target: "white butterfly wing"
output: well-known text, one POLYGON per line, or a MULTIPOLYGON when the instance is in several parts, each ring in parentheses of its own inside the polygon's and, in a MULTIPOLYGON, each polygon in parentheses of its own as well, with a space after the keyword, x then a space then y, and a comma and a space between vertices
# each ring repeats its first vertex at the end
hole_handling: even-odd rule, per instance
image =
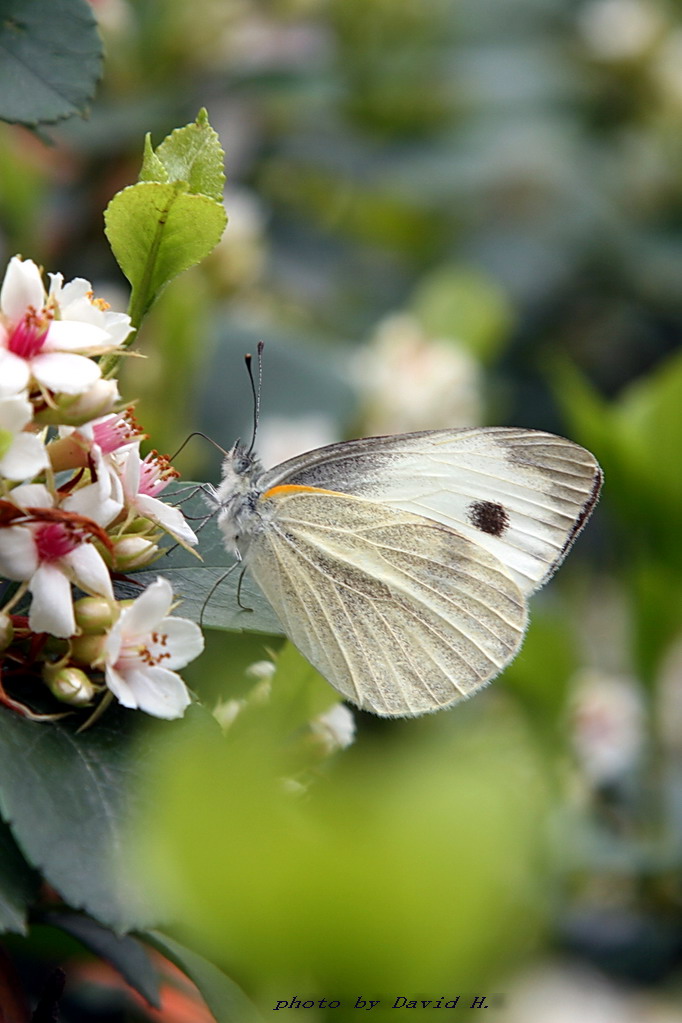
POLYGON ((317 669, 349 700, 380 715, 411 716, 443 708, 474 692, 492 678, 513 658, 521 643, 526 625, 526 601, 502 565, 481 546, 443 525, 366 499, 284 485, 264 494, 259 501, 264 527, 252 537, 245 563, 273 607, 288 636, 317 669))
POLYGON ((262 481, 267 488, 283 484, 317 487, 365 498, 390 508, 405 510, 443 523, 486 549, 505 566, 525 595, 530 594, 547 580, 562 561, 598 499, 603 474, 591 452, 562 437, 538 431, 510 428, 480 428, 427 432, 363 439, 321 448, 287 461, 266 473, 262 481))

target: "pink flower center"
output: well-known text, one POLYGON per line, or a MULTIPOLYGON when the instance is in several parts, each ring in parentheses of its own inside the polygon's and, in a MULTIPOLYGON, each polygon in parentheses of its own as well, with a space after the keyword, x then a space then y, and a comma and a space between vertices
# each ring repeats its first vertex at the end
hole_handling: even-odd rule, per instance
POLYGON ((140 465, 140 480, 138 493, 153 497, 161 493, 173 478, 177 478, 180 474, 171 466, 167 456, 160 455, 155 451, 151 451, 140 465))
POLYGON ((69 530, 62 523, 51 523, 40 526, 35 533, 35 540, 40 561, 54 561, 65 556, 79 546, 79 542, 69 530))
POLYGON ((30 360, 41 351, 47 337, 51 316, 44 313, 38 313, 33 307, 29 307, 25 315, 9 334, 8 341, 8 349, 14 354, 26 360, 30 360))
POLYGON ((93 426, 94 441, 101 449, 104 454, 109 454, 138 439, 145 436, 129 410, 126 410, 122 415, 115 414, 104 418, 93 426))

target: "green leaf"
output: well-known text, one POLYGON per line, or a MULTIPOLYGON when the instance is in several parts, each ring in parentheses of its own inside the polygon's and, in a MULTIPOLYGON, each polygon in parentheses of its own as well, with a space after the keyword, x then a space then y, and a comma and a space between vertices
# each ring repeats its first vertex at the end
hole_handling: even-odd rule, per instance
POLYGON ((239 986, 209 961, 158 930, 151 930, 141 933, 140 937, 171 961, 190 978, 199 990, 207 1005, 218 1023, 263 1023, 263 1018, 239 986))
POLYGON ((230 732, 221 740, 200 729, 180 750, 161 742, 150 782, 155 797, 143 837, 150 876, 160 886, 165 906, 176 904, 185 925, 200 935, 265 998, 277 998, 276 988, 304 988, 319 997, 359 988, 388 991, 399 985, 437 989, 455 975, 478 987, 492 969, 499 976, 502 957, 514 953, 520 932, 523 945, 529 940, 535 914, 545 911, 537 875, 544 769, 510 702, 505 712, 486 728, 459 727, 444 714, 435 725, 410 723, 411 741, 352 750, 300 799, 285 784, 288 751, 281 742, 254 743, 250 734, 230 732))
POLYGON ((41 915, 40 922, 61 929, 72 936, 96 955, 110 963, 132 987, 154 1007, 160 1008, 158 976, 146 950, 139 941, 128 935, 120 937, 97 922, 79 913, 58 910, 47 912, 41 915))
POLYGON ((190 194, 187 184, 182 182, 163 184, 152 182, 142 182, 124 189, 111 200, 105 213, 106 234, 119 265, 132 286, 130 313, 134 323, 138 324, 165 285, 174 277, 203 259, 219 241, 226 223, 226 215, 222 205, 205 195, 190 194))
POLYGON ((139 177, 139 182, 149 182, 166 183, 170 180, 168 172, 154 150, 151 141, 151 135, 146 133, 144 146, 143 161, 139 177))
POLYGON ((93 12, 86 0, 0 0, 0 118, 32 127, 41 123, 52 123, 77 114, 84 114, 95 90, 102 69, 102 46, 93 12))
POLYGON ((39 877, 26 861, 16 844, 8 827, 4 821, 0 820, 0 932, 8 931, 26 935, 27 927, 26 915, 38 892, 40 881, 39 877))
POLYGON ((196 121, 174 131, 164 139, 157 149, 155 155, 165 172, 166 176, 155 180, 187 183, 190 193, 208 196, 218 203, 222 203, 225 182, 224 165, 224 154, 217 134, 209 123, 206 110, 202 108, 196 121))
MULTIPOLYGON (((199 550, 202 560, 177 545, 171 548, 169 553, 144 570, 130 575, 131 579, 145 587, 159 575, 166 577, 173 587, 175 595, 183 601, 176 614, 200 622, 205 626, 234 631, 258 632, 273 635, 283 635, 283 630, 273 610, 248 573, 244 577, 240 593, 241 607, 237 595, 241 569, 240 565, 225 578, 225 573, 236 564, 234 557, 226 548, 214 515, 199 530, 199 550)), ((180 506, 193 528, 211 512, 205 501, 199 484, 184 483, 168 487, 163 496, 173 498, 176 494, 182 502, 180 506)), ((139 587, 122 584, 117 587, 117 594, 134 598, 140 591, 139 587)))
POLYGON ((129 821, 126 795, 135 773, 121 724, 123 712, 111 712, 95 727, 79 736, 71 725, 56 721, 50 724, 32 722, 2 708, 0 712, 0 812, 9 825, 15 840, 26 858, 67 901, 119 932, 148 923, 130 864, 123 870, 124 836, 129 821))

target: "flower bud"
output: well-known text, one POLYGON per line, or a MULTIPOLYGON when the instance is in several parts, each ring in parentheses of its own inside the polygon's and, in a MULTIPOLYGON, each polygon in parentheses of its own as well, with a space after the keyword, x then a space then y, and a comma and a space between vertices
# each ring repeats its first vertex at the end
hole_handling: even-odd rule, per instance
POLYGON ((125 572, 143 567, 155 560, 159 553, 159 547, 149 539, 139 536, 124 536, 123 538, 115 542, 111 558, 112 566, 115 570, 125 572))
POLYGON ((43 670, 43 677, 48 687, 55 697, 61 701, 76 706, 83 706, 90 703, 97 689, 83 670, 73 667, 62 667, 55 670, 53 666, 47 664, 43 670))
POLYGON ((87 596, 77 600, 74 604, 75 618, 77 626, 83 634, 100 634, 111 628, 117 616, 111 603, 104 597, 87 596))
POLYGON ((72 395, 63 393, 55 395, 55 402, 53 406, 48 406, 35 414, 34 421, 43 425, 58 425, 79 426, 112 412, 120 402, 117 381, 99 379, 86 391, 80 394, 72 395))
POLYGON ((2 612, 0 615, 0 652, 8 648, 14 639, 14 629, 12 620, 9 614, 2 612))
POLYGON ((106 633, 101 633, 97 634, 83 635, 73 637, 70 642, 71 657, 78 663, 94 667, 102 663, 104 659, 105 646, 106 642, 106 633))
POLYGON ((138 516, 126 525, 124 534, 125 536, 134 535, 141 535, 145 536, 149 539, 156 541, 163 535, 163 531, 159 531, 157 523, 145 517, 138 516))

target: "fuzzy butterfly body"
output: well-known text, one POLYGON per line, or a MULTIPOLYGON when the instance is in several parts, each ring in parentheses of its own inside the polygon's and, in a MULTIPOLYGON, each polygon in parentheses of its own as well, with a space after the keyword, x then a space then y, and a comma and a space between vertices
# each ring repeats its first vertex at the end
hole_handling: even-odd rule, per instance
POLYGON ((219 524, 226 542, 253 575, 295 645, 343 696, 365 709, 384 716, 412 716, 448 707, 494 678, 518 653, 527 623, 527 598, 555 572, 586 522, 598 498, 603 475, 593 455, 571 441, 543 432, 508 427, 431 431, 350 441, 313 450, 265 471, 250 451, 237 443, 224 459, 222 483, 215 493, 219 524))

